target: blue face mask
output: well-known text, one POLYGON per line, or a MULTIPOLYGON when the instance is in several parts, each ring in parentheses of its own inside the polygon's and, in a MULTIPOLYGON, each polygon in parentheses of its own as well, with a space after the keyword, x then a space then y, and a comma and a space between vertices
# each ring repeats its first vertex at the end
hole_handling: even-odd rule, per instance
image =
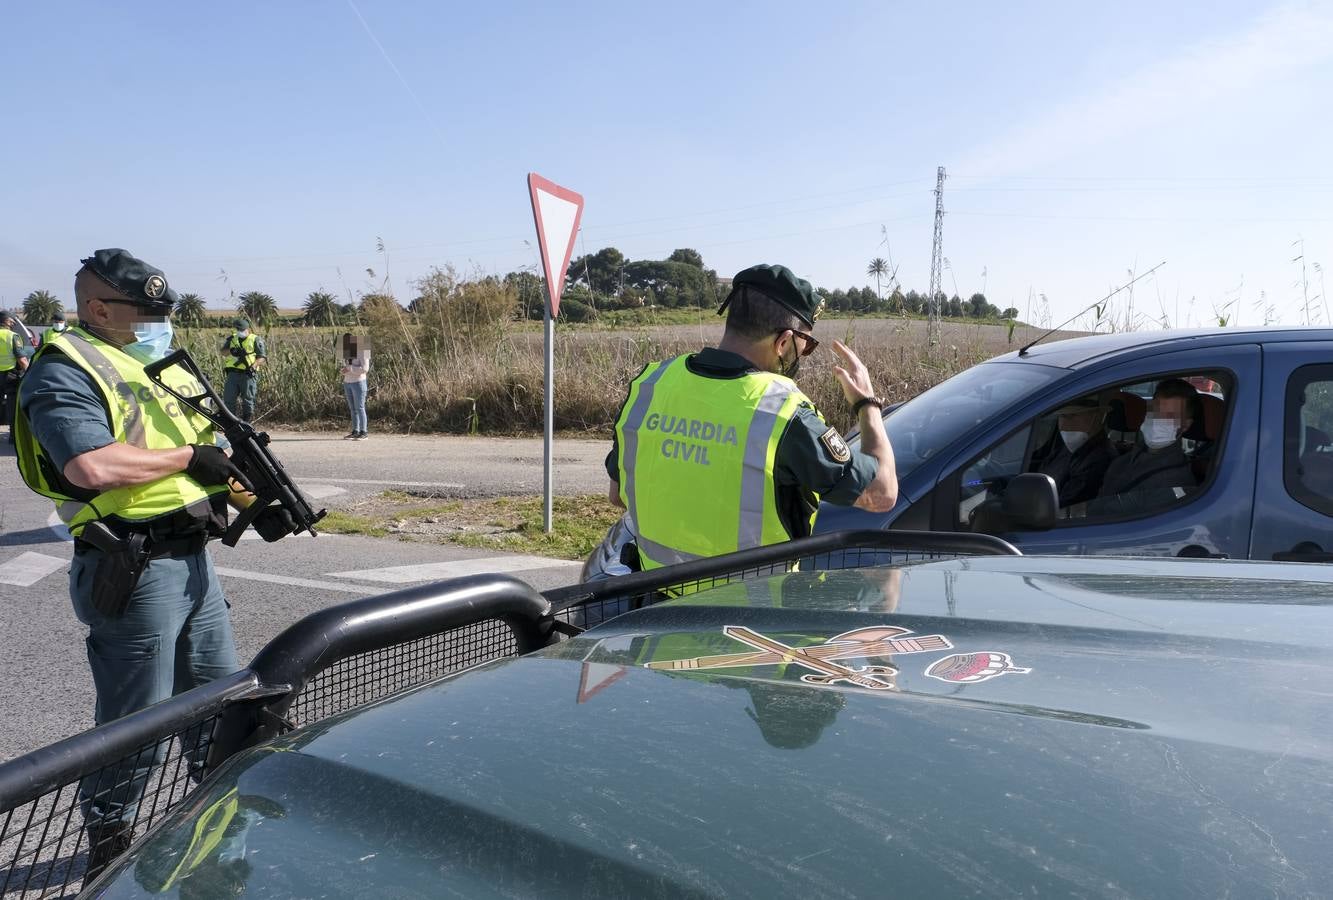
POLYGON ((136 341, 124 347, 123 351, 146 364, 162 359, 170 352, 173 335, 172 325, 169 320, 136 323, 134 329, 136 341))

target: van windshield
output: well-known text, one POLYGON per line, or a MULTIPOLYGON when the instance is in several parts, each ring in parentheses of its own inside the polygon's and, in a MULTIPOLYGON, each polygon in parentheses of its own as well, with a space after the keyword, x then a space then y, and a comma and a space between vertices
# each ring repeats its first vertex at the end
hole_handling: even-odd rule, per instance
MULTIPOLYGON (((924 392, 896 409, 885 420, 885 427, 894 450, 898 479, 905 478, 920 465, 942 451, 953 448, 954 443, 972 428, 1067 374, 1067 370, 1028 363, 985 363, 973 367, 924 392)), ((859 448, 859 436, 852 443, 859 448)))

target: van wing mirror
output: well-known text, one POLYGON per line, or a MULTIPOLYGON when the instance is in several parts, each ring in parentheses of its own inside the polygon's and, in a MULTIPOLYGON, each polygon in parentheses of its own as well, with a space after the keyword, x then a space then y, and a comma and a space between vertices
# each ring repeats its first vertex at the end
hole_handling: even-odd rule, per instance
POLYGON ((1001 513, 1014 527, 1033 530, 1043 530, 1053 527, 1058 516, 1059 505, 1058 492, 1055 482, 1049 475, 1038 473, 1024 473, 1011 478, 1001 499, 1001 513))

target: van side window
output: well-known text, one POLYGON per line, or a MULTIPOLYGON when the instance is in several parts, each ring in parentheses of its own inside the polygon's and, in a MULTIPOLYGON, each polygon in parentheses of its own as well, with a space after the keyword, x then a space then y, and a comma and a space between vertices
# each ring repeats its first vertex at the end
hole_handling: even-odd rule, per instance
POLYGON ((1229 399, 1235 394, 1230 373, 1207 371, 1169 374, 1133 383, 1116 384, 1069 400, 1035 418, 965 467, 961 475, 957 525, 990 532, 1026 530, 1013 519, 1018 514, 1011 502, 1007 519, 1003 494, 1009 480, 1024 472, 1048 475, 1057 487, 1059 517, 1053 527, 1137 518, 1159 512, 1192 497, 1208 482, 1220 452, 1229 399))
POLYGON ((1298 368, 1288 382, 1284 420, 1284 481, 1288 493, 1301 504, 1326 515, 1333 515, 1333 365, 1315 365, 1298 368))

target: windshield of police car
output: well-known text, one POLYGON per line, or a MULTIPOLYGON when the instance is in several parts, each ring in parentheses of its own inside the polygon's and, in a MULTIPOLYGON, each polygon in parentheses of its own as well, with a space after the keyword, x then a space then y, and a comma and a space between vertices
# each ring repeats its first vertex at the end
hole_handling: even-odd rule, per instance
MULTIPOLYGON (((974 427, 998 414, 1065 374, 1065 370, 1033 364, 991 363, 973 367, 917 396, 892 412, 885 420, 885 427, 893 447, 898 479, 905 478, 920 465, 944 450, 955 448, 956 442, 974 427)), ((859 446, 859 438, 853 443, 859 446)))

